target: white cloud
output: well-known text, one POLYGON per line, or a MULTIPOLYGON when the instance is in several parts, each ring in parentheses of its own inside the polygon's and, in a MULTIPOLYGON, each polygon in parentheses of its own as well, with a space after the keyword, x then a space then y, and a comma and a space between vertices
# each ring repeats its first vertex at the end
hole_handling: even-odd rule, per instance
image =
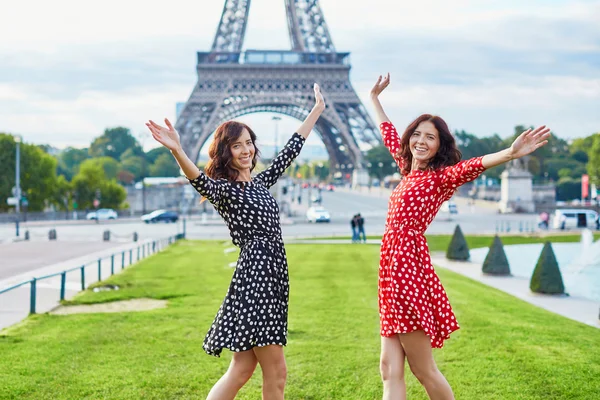
MULTIPOLYGON (((352 52, 352 78, 354 86, 364 101, 376 74, 392 71, 395 83, 385 98, 387 110, 403 125, 420 113, 428 111, 443 114, 455 129, 465 129, 481 136, 496 132, 510 134, 515 124, 549 123, 560 136, 581 136, 600 130, 600 84, 597 78, 600 74, 600 1, 494 0, 475 0, 400 2, 393 0, 352 1, 320 0, 337 49, 352 52)), ((0 130, 23 134, 28 141, 84 146, 107 127, 125 125, 137 134, 144 130, 143 121, 150 118, 174 117, 175 102, 187 100, 195 82, 195 51, 209 51, 223 6, 223 0, 199 1, 172 0, 169 4, 137 1, 108 0, 95 4, 63 0, 48 1, 11 2, 0 26, 0 37, 11 39, 0 41, 0 130)), ((284 2, 280 0, 252 0, 245 47, 257 49, 289 48, 284 2)), ((247 116, 257 131, 265 132, 265 143, 271 140, 272 125, 267 115, 247 116)), ((297 121, 282 121, 281 131, 294 130, 297 121)))

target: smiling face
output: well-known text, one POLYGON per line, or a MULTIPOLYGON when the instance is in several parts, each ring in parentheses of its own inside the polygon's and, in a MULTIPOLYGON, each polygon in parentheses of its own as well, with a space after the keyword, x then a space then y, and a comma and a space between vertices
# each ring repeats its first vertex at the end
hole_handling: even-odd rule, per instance
POLYGON ((426 167, 430 160, 434 158, 440 147, 440 142, 439 133, 434 124, 429 121, 422 121, 417 127, 410 137, 409 146, 413 159, 413 163, 415 163, 415 167, 420 168, 426 167))
POLYGON ((231 162, 231 166, 239 171, 247 170, 251 170, 255 153, 255 148, 250 134, 247 129, 244 128, 239 138, 230 145, 230 150, 232 157, 231 162))

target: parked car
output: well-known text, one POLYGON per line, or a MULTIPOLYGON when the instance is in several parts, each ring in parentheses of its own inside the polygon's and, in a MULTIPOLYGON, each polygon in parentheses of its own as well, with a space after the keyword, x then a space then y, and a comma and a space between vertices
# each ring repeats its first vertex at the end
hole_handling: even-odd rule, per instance
POLYGON ((555 229, 582 228, 590 228, 592 229, 597 227, 598 215, 597 211, 586 209, 556 209, 553 216, 553 228, 555 229))
POLYGON ((334 185, 330 184, 328 184, 327 187, 327 191, 333 192, 334 190, 334 185))
POLYGON ((308 222, 323 222, 330 223, 330 214, 324 207, 318 206, 316 207, 311 207, 306 211, 306 217, 308 222))
POLYGON ((115 210, 106 208, 102 208, 95 211, 90 212, 86 214, 86 219, 91 220, 113 220, 118 218, 118 215, 115 210))
POLYGON ((148 223, 167 222, 165 223, 171 222, 175 222, 179 219, 179 215, 173 211, 161 210, 157 210, 150 213, 146 214, 141 217, 142 221, 148 224, 148 223))

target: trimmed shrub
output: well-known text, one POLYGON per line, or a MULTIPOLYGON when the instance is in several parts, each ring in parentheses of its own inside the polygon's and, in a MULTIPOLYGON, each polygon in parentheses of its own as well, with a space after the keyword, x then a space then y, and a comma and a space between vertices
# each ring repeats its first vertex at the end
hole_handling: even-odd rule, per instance
POLYGON ((564 286, 561 273, 555 256, 550 242, 546 242, 537 263, 530 282, 530 289, 534 292, 548 294, 564 294, 564 286))
POLYGON ((469 259, 470 257, 468 245, 460 228, 457 224, 446 254, 447 259, 454 260, 465 261, 469 259))
POLYGON ((500 238, 496 235, 489 249, 489 251, 484 261, 482 268, 482 272, 486 274, 494 275, 507 276, 511 275, 509 264, 500 238))

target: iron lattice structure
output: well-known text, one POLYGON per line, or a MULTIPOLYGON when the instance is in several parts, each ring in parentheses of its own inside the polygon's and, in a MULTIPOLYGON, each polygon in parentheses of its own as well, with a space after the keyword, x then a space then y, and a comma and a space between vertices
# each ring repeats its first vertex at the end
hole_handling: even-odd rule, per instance
POLYGON ((363 151, 382 142, 380 135, 350 83, 349 74, 350 70, 349 53, 336 52, 318 0, 284 0, 292 49, 279 51, 242 50, 251 0, 226 0, 215 38, 210 52, 199 52, 197 65, 198 81, 176 122, 185 151, 193 160, 197 160, 201 148, 220 123, 251 113, 264 112, 284 114, 300 120, 304 119, 314 104, 312 86, 315 81, 320 84, 328 106, 315 127, 325 145, 330 158, 331 171, 362 170, 364 166, 363 151))

